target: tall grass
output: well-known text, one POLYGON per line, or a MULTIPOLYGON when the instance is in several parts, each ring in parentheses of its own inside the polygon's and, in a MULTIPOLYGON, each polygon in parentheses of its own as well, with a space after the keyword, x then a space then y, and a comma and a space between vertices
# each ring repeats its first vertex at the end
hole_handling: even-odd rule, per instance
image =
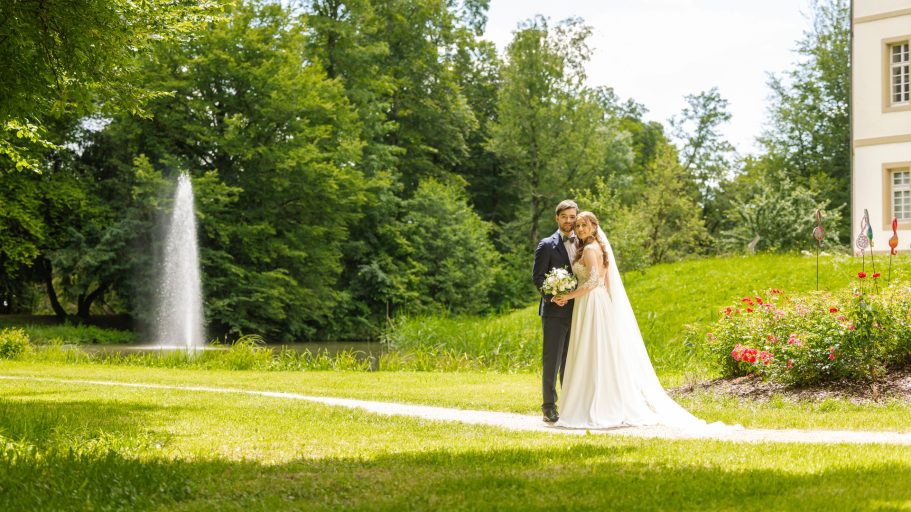
MULTIPOLYGON (((740 297, 773 288, 802 292, 816 289, 816 260, 814 256, 762 254, 754 256, 706 258, 656 266, 625 274, 623 279, 647 347, 659 374, 708 373, 698 340, 703 339, 710 324, 717 319, 721 307, 740 297)), ((535 370, 540 366, 541 344, 540 320, 535 305, 505 315, 485 317, 424 316, 401 319, 388 335, 391 346, 402 352, 431 352, 471 360, 473 365, 492 369, 516 371, 535 370)), ((825 255, 820 258, 819 287, 824 290, 838 290, 850 285, 861 268, 861 259, 845 255, 825 255)), ((908 282, 911 275, 911 256, 893 258, 892 280, 908 282)), ((879 255, 877 268, 886 277, 888 259, 879 255)), ((866 260, 866 269, 870 269, 869 255, 866 260)))
MULTIPOLYGON (((443 359, 442 368, 481 368, 502 371, 529 371, 539 367, 541 358, 540 320, 532 307, 499 316, 483 317, 443 317, 424 316, 400 319, 393 328, 389 337, 392 353, 386 360, 391 367, 396 360, 415 361, 430 359, 443 359)), ((438 368, 427 362, 418 362, 416 370, 426 366, 433 370, 438 368)))
POLYGON ((88 325, 73 325, 67 323, 56 325, 29 324, 17 326, 23 329, 33 343, 38 344, 47 344, 57 340, 63 340, 67 343, 81 345, 98 344, 102 345, 119 344, 130 344, 136 342, 136 334, 130 331, 106 328, 88 325))

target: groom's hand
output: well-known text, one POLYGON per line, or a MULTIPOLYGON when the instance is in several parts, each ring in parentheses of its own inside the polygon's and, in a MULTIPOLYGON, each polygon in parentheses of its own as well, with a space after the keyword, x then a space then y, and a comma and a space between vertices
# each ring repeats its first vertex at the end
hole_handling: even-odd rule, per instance
POLYGON ((562 297, 556 297, 552 299, 552 302, 556 304, 561 307, 565 306, 568 302, 568 300, 562 297))

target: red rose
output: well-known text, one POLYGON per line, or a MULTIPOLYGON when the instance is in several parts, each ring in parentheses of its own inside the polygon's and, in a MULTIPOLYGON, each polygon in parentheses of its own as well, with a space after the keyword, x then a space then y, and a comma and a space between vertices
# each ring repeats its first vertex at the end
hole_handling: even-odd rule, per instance
POLYGON ((866 277, 866 273, 864 272, 860 272, 856 275, 859 276, 857 277, 862 279, 866 277))
POLYGON ((780 294, 781 292, 781 290, 779 289, 773 289, 772 288, 771 293, 776 294, 780 294))
POLYGON ((829 311, 830 313, 834 313, 838 312, 838 309, 834 307, 830 307, 829 311))
POLYGON ((789 358, 787 366, 789 369, 793 367, 793 360, 789 358))
POLYGON ((749 313, 751 313, 755 311, 751 308, 746 308, 746 312, 749 313))
POLYGON ((763 300, 759 297, 755 297, 755 300, 759 305, 763 305, 763 300))
POLYGON ((876 278, 880 277, 881 274, 877 272, 872 275, 872 278, 876 278))
POLYGON ((834 360, 835 359, 835 355, 834 352, 830 352, 828 359, 830 360, 834 360))

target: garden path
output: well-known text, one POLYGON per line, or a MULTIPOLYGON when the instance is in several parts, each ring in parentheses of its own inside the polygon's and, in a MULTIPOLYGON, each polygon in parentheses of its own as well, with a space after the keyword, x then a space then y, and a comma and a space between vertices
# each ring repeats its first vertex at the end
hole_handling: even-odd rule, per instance
POLYGON ((79 384, 131 388, 175 390, 193 392, 239 394, 310 402, 333 406, 364 410, 371 413, 393 416, 406 416, 435 421, 445 421, 498 427, 516 431, 541 432, 570 435, 598 434, 630 436, 644 438, 677 439, 706 439, 736 442, 762 443, 869 444, 911 445, 911 433, 871 431, 746 429, 729 427, 692 430, 683 430, 664 427, 628 427, 589 431, 557 428, 543 423, 540 417, 513 413, 460 409, 330 397, 312 396, 296 393, 199 386, 184 386, 147 383, 0 375, 0 379, 79 384))

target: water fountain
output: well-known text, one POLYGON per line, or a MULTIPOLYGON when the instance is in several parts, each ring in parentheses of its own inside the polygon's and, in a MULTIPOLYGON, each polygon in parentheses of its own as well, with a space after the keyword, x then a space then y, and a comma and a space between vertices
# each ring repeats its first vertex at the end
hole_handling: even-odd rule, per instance
POLYGON ((202 297, 198 248, 192 184, 187 173, 182 173, 178 179, 172 213, 168 224, 163 259, 159 281, 155 338, 161 349, 176 348, 194 351, 204 349, 202 297))

